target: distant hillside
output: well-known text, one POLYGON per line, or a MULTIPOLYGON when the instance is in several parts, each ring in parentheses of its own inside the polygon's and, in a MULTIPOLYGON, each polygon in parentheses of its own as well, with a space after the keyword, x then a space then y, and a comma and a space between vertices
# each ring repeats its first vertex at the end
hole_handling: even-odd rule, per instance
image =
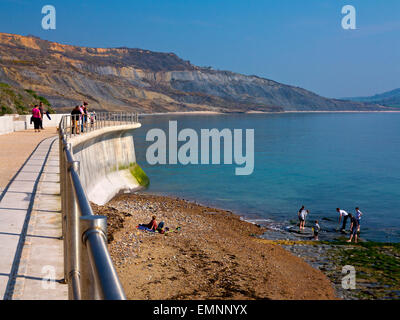
POLYGON ((5 83, 0 82, 0 115, 9 114, 30 114, 31 110, 30 106, 43 102, 47 109, 52 112, 53 111, 48 100, 47 99, 36 94, 33 90, 27 89, 23 89, 19 87, 15 87, 5 83))
POLYGON ((340 110, 386 110, 379 105, 325 98, 301 88, 287 85, 255 76, 248 76, 227 71, 220 71, 195 66, 171 53, 161 53, 140 49, 118 48, 90 48, 59 44, 32 37, 0 33, 0 81, 16 87, 32 89, 45 98, 58 110, 66 110, 86 99, 92 108, 98 110, 156 112, 181 111, 209 111, 232 112, 271 111, 279 112, 297 110, 305 111, 340 110))
POLYGON ((349 100, 363 102, 380 104, 381 105, 392 107, 400 107, 400 88, 396 89, 394 89, 394 90, 368 97, 362 97, 348 98, 349 100))

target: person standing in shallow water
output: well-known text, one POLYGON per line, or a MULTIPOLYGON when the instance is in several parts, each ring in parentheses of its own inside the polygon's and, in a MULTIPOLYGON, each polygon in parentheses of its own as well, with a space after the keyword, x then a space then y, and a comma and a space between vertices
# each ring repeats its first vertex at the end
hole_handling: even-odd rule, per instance
POLYGON ((346 241, 349 242, 351 242, 354 236, 355 243, 359 242, 358 241, 358 237, 357 233, 359 228, 359 224, 357 218, 351 214, 348 214, 351 220, 351 224, 350 229, 351 230, 350 239, 346 241))
POLYGON ((305 209, 304 205, 303 205, 298 212, 299 226, 299 231, 304 230, 305 226, 305 223, 306 217, 309 211, 305 209))
POLYGON ((355 208, 356 214, 356 218, 358 221, 358 232, 360 232, 360 220, 363 214, 359 209, 359 207, 357 207, 355 208))
POLYGON ((346 227, 348 216, 349 218, 349 212, 348 214, 345 210, 341 210, 342 209, 338 208, 336 210, 339 214, 339 226, 342 218, 343 216, 343 224, 341 229, 339 230, 342 232, 344 232, 346 227))
POLYGON ((35 105, 33 109, 32 110, 32 120, 33 118, 35 132, 40 132, 40 128, 41 118, 42 116, 38 105, 35 105))

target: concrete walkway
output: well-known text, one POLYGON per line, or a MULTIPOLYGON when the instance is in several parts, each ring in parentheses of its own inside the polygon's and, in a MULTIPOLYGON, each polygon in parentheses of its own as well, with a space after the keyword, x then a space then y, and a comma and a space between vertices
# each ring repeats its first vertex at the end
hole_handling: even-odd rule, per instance
POLYGON ((0 193, 1 193, 16 173, 23 165, 26 160, 40 142, 46 138, 53 137, 57 134, 56 128, 49 127, 39 133, 36 133, 32 130, 21 131, 0 135, 0 177, 0 193))
POLYGON ((64 271, 63 264, 63 242, 60 238, 62 229, 61 222, 59 180, 58 140, 55 136, 41 142, 0 195, 0 298, 7 299, 39 299, 43 300, 58 299, 67 299, 67 285, 61 283, 64 271))

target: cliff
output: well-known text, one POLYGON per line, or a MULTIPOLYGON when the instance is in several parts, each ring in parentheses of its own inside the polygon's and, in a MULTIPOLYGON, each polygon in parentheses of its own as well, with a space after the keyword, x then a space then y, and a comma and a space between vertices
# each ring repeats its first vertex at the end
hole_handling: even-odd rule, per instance
POLYGON ((216 71, 209 68, 201 68, 181 59, 172 53, 162 53, 139 49, 121 48, 90 48, 54 43, 31 36, 24 36, 0 33, 0 81, 16 87, 34 90, 49 101, 56 110, 66 111, 83 100, 87 100, 92 108, 98 110, 154 112, 183 111, 216 111, 227 112, 315 110, 382 110, 380 105, 324 98, 304 89, 283 84, 255 76, 248 76, 226 71, 216 71))

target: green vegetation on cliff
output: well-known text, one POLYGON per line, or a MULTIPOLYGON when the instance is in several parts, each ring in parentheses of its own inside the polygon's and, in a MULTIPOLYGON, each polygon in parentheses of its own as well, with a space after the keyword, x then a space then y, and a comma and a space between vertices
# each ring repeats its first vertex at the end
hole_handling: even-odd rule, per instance
POLYGON ((30 95, 44 104, 48 106, 51 106, 48 100, 45 98, 41 96, 37 95, 35 91, 29 89, 25 89, 26 92, 30 94, 30 95))
POLYGON ((24 89, 19 87, 13 86, 9 84, 0 82, 0 115, 9 114, 18 114, 22 115, 26 114, 30 114, 31 110, 31 105, 38 104, 41 102, 46 105, 46 109, 51 113, 55 113, 47 99, 43 97, 38 95, 35 91, 28 89, 24 89))
POLYGON ((7 114, 12 114, 12 109, 10 107, 2 105, 0 109, 0 116, 7 114))

